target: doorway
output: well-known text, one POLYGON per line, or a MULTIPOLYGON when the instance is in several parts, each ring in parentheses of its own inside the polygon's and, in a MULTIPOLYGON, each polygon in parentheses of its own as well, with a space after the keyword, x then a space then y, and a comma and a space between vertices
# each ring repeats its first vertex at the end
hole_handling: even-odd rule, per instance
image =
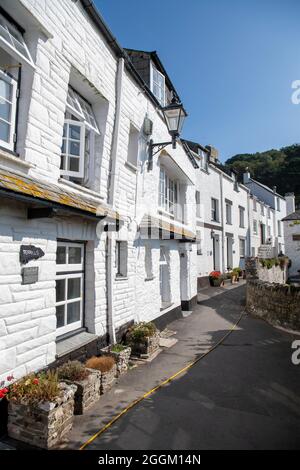
POLYGON ((233 237, 228 235, 226 238, 227 257, 227 270, 231 270, 233 267, 233 237))
POLYGON ((219 235, 214 235, 213 238, 213 269, 216 271, 220 271, 220 244, 219 235))

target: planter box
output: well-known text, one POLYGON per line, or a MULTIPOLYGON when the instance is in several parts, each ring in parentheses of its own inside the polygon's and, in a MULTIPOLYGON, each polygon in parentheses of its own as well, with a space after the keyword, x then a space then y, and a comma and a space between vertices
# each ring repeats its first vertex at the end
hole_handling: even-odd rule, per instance
POLYGON ((77 389, 75 393, 74 412, 75 415, 80 415, 84 413, 88 409, 96 403, 100 398, 101 372, 97 370, 92 369, 88 369, 89 375, 84 379, 80 381, 73 381, 73 382, 66 380, 65 383, 76 385, 77 389))
POLYGON ((75 385, 69 385, 65 383, 60 384, 62 392, 60 396, 53 402, 46 402, 33 405, 21 404, 11 401, 9 402, 8 411, 8 434, 11 438, 45 449, 50 449, 59 443, 67 434, 71 430, 73 422, 74 400, 76 389, 75 385))
POLYGON ((111 347, 109 345, 108 347, 101 350, 101 354, 108 355, 114 357, 114 358, 116 362, 116 366, 117 376, 119 376, 127 372, 128 368, 129 361, 131 354, 131 348, 127 345, 122 351, 118 352, 111 351, 111 347))
POLYGON ((117 373, 117 369, 116 365, 114 365, 111 370, 107 372, 101 373, 101 383, 100 390, 101 394, 103 394, 107 391, 110 390, 115 382, 117 373))
POLYGON ((211 286, 217 287, 224 286, 224 281, 221 277, 221 279, 210 279, 210 282, 211 286))
POLYGON ((135 356, 147 358, 151 356, 153 353, 159 349, 160 335, 158 331, 154 336, 148 337, 142 342, 138 343, 132 343, 131 345, 132 351, 132 355, 135 356))

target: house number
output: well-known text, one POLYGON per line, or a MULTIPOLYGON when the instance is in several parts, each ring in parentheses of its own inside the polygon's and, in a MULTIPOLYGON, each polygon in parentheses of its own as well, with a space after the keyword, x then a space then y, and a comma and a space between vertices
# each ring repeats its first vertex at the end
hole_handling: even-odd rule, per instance
POLYGON ((23 264, 27 264, 29 261, 38 259, 45 255, 44 251, 40 248, 33 245, 21 245, 20 250, 20 263, 23 264))

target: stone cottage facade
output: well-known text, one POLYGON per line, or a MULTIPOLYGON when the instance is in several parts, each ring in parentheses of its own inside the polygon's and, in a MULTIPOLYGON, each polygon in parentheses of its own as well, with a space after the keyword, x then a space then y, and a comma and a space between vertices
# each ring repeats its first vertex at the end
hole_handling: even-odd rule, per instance
MULTIPOLYGON (((244 258, 265 240, 254 243, 253 224, 253 199, 257 198, 275 213, 276 207, 248 184, 239 184, 234 173, 228 174, 219 163, 216 149, 181 139, 173 146, 156 147, 150 156, 150 142, 170 142, 170 136, 161 110, 174 100, 181 100, 157 53, 121 48, 90 0, 14 0, 2 0, 0 8, 0 168, 0 380, 10 374, 18 377, 69 358, 84 358, 97 352, 101 346, 120 340, 129 324, 139 321, 154 321, 161 328, 185 310, 191 310, 197 299, 197 278, 207 279, 213 268, 225 272, 233 267, 243 266, 244 258)), ((277 235, 278 220, 285 215, 284 200, 280 196, 281 208, 272 224, 277 252, 284 246, 277 235)))
POLYGON ((285 240, 286 254, 291 260, 291 265, 289 270, 289 274, 291 278, 297 280, 298 284, 300 281, 300 211, 298 210, 289 214, 283 219, 285 240))

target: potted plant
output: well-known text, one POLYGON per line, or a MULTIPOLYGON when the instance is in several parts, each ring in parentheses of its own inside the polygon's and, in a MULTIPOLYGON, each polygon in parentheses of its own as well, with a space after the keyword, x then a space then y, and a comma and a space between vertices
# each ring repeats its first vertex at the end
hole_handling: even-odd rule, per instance
POLYGON ((224 280, 222 275, 220 271, 212 271, 209 275, 209 279, 211 286, 219 287, 224 285, 224 280))
POLYGON ((56 445, 71 430, 73 422, 74 398, 77 386, 64 383, 60 383, 56 372, 50 371, 35 374, 31 374, 25 377, 9 386, 9 390, 6 396, 9 402, 8 409, 8 436, 40 448, 49 449, 56 445))
POLYGON ((85 410, 86 410, 95 404, 100 398, 101 372, 97 370, 86 368, 83 364, 78 361, 69 361, 57 369, 58 377, 67 383, 72 383, 76 385, 77 389, 75 394, 74 413, 76 415, 83 414, 85 410))
POLYGON ((150 322, 139 322, 141 323, 134 324, 128 331, 126 335, 126 343, 130 345, 132 350, 132 355, 143 358, 147 358, 159 349, 160 334, 154 323, 150 322))
POLYGON ((129 361, 131 354, 131 347, 127 345, 120 344, 116 344, 112 346, 108 346, 108 347, 101 350, 101 354, 105 355, 109 355, 115 358, 117 374, 119 376, 127 372, 128 368, 129 361))
POLYGON ((86 366, 87 368, 96 370, 101 372, 101 376, 100 393, 103 394, 107 391, 111 389, 115 381, 117 371, 115 358, 108 355, 98 357, 94 356, 86 361, 86 366))

